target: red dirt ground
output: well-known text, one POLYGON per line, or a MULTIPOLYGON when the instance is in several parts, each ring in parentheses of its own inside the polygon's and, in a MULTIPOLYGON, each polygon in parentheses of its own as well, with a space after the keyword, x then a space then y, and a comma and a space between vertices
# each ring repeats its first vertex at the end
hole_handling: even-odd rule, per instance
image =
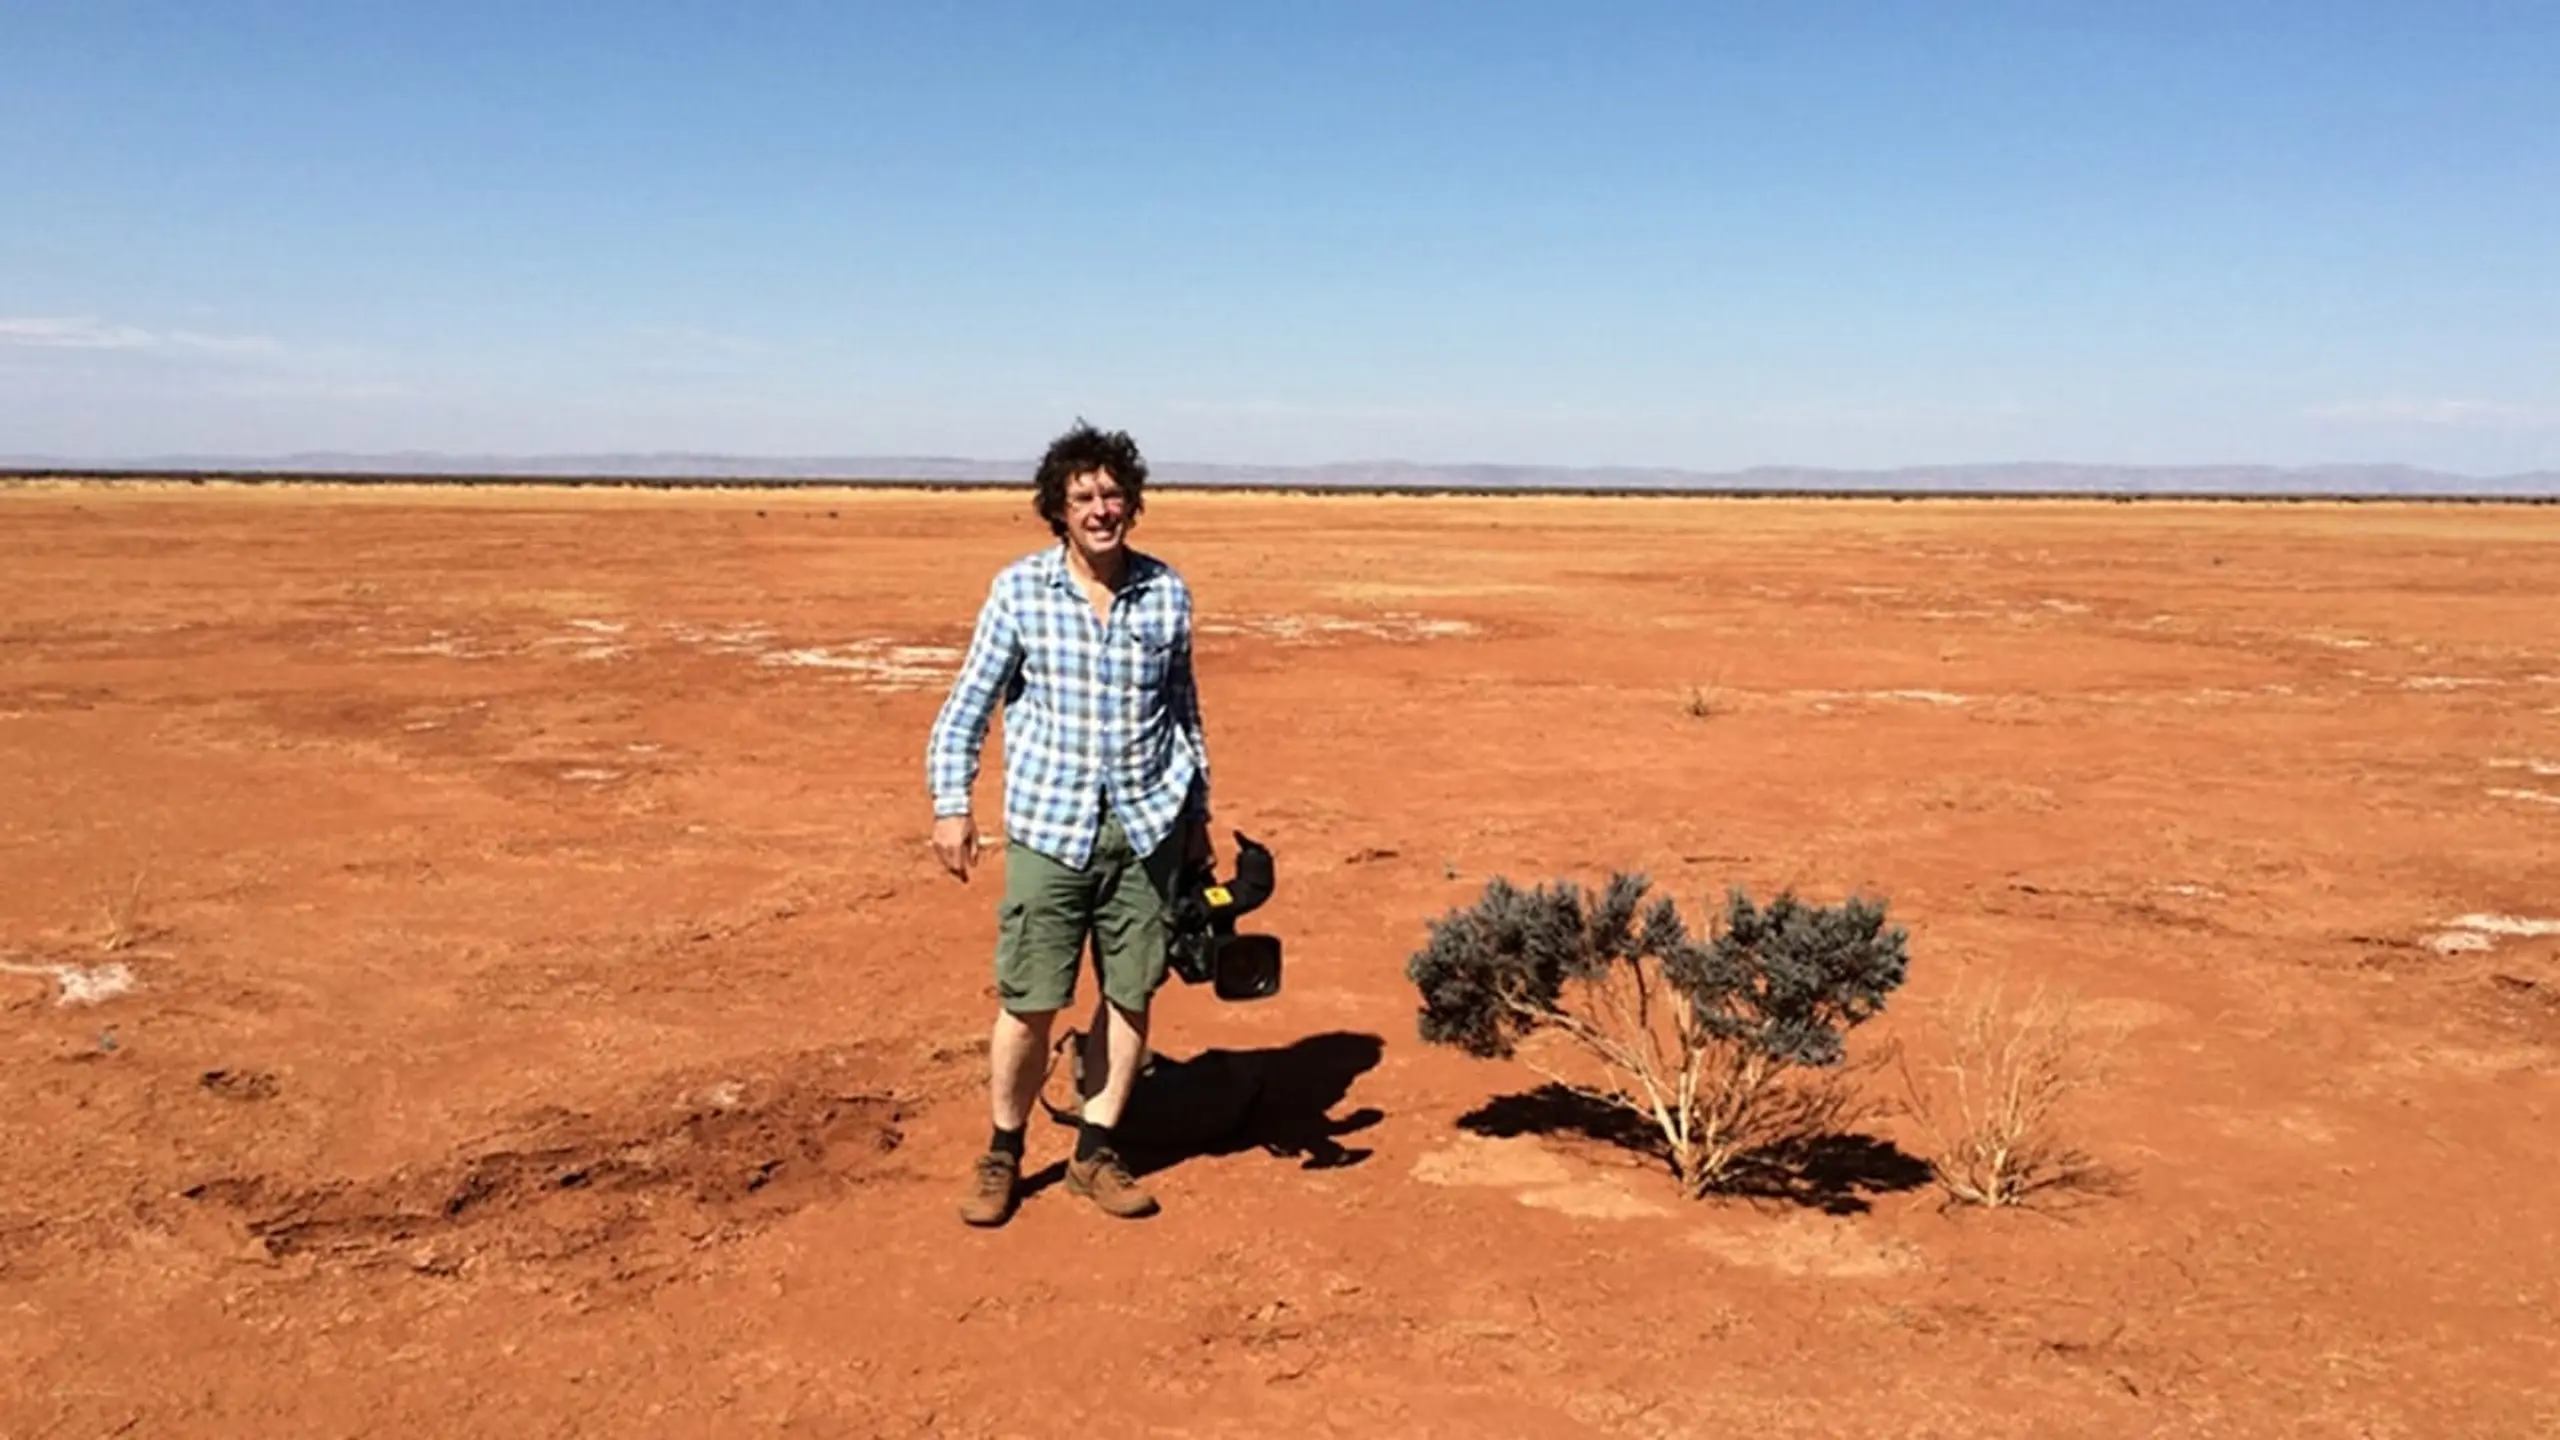
MULTIPOLYGON (((1001 1232, 965 1230, 953 1202, 981 1142, 992 877, 963 890, 929 859, 921 739, 991 571, 1046 539, 1019 496, 36 485, 0 493, 0 1138, 0 1432, 11 1436, 670 1435, 1143 1434, 2515 1436, 2560 1433, 2560 941, 2459 917, 2560 918, 2560 509, 2401 506, 1380 499, 1160 493, 1139 535, 1193 581, 1223 822, 1275 847, 1288 986, 1256 1005, 1168 992, 1160 1048, 1276 1051, 1273 1104, 1247 1138, 1155 1172, 1163 1215, 1115 1223, 1051 1185, 1001 1232), (1419 1043, 1404 957, 1490 877, 1596 879, 1644 868, 1696 915, 1731 885, 1882 895, 1911 936, 1911 982, 1853 1043, 1939 1054, 1960 988, 2001 974, 2075 991, 2106 1072, 2070 1125, 2127 1184, 2034 1213, 1954 1208, 1910 1171, 1929 1151, 1907 1115, 1883 1115, 1832 1202, 1678 1198, 1658 1167, 1586 1136, 1486 1123, 1538 1076, 1419 1043), (129 966, 130 992, 69 1004, 51 966, 85 984, 129 966)), ((1032 1163, 1054 1169, 1067 1133, 1039 1120, 1032 1163)))

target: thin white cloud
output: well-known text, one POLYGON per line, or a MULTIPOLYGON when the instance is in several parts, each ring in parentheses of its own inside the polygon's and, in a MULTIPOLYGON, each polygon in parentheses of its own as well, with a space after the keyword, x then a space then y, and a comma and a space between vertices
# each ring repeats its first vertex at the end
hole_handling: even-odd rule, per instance
POLYGON ((158 331, 86 317, 0 317, 0 346, 23 349, 258 356, 276 354, 280 347, 266 337, 222 335, 186 330, 158 331))
POLYGON ((329 374, 280 374, 252 372, 213 381, 210 392, 234 399, 252 401, 379 402, 420 398, 424 394, 417 385, 397 379, 329 374))
POLYGON ((2407 425, 2457 429, 2532 429, 2560 427, 2560 408, 2526 406, 2470 399, 2395 397, 2334 402, 2309 407, 2302 412, 2306 418, 2326 422, 2367 425, 2407 425))
POLYGON ((91 350, 125 350, 149 348, 152 336, 134 327, 111 325, 85 319, 30 317, 26 318, 0 318, 0 344, 22 347, 91 350))
POLYGON ((761 339, 728 333, 680 326, 634 325, 627 331, 632 338, 667 355, 690 358, 738 359, 766 355, 773 348, 761 339))
POLYGON ((2007 395, 1970 402, 1925 400, 1865 402, 1835 399, 1750 406, 1734 417, 1743 422, 1782 429, 1869 430, 1903 433, 1911 430, 1998 428, 2032 418, 2036 411, 2021 398, 2007 395))
POLYGON ((1321 424, 1509 426, 1519 428, 1662 426, 1687 427, 1722 425, 1783 431, 1799 429, 1905 431, 1916 429, 1999 429, 2032 418, 2035 410, 2015 397, 1998 397, 1975 403, 1921 401, 1865 404, 1831 401, 1803 404, 1600 404, 1558 400, 1529 405, 1510 403, 1393 404, 1301 402, 1273 399, 1166 399, 1157 406, 1163 414, 1185 420, 1262 421, 1321 424))
MULTIPOLYGON (((1364 423, 1388 422, 1392 423, 1478 420, 1488 413, 1486 406, 1463 405, 1330 403, 1251 398, 1229 399, 1170 398, 1158 403, 1163 413, 1188 419, 1231 420, 1326 421, 1364 423)), ((1049 403, 1054 409, 1065 402, 1053 398, 1049 403)))

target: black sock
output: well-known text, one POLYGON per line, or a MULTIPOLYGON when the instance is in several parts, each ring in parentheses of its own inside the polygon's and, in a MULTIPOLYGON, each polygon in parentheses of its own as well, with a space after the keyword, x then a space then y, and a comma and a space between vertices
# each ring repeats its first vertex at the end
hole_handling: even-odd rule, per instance
POLYGON ((1089 1160, 1100 1151, 1113 1146, 1113 1135, 1110 1128, 1096 1125, 1080 1118, 1075 1156, 1078 1161, 1089 1160))
POLYGON ((1018 1161, 1023 1158, 1026 1132, 1027 1127, 1019 1127, 1009 1130, 998 1127, 993 1129, 990 1144, 991 1151, 1006 1154, 1018 1161))

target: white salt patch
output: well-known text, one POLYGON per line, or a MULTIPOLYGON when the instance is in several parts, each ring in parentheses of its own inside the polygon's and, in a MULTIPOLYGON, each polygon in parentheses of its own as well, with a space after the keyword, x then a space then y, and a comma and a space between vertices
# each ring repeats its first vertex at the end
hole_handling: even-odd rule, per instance
POLYGON ((2426 949, 2443 957, 2460 953, 2485 952, 2493 948, 2493 943, 2487 935, 2466 931, 2447 931, 2430 936, 2421 942, 2426 949))
POLYGON ((602 783, 618 778, 620 772, 610 769, 591 767, 578 767, 563 770, 560 777, 566 780, 587 783, 602 783))
POLYGON ((130 968, 121 962, 113 962, 91 969, 69 966, 58 967, 55 976, 62 990, 58 1003, 65 1005, 91 1005, 123 995, 135 988, 136 981, 130 968))
POLYGON ((1318 643, 1327 638, 1357 636, 1399 643, 1476 634, 1477 626, 1462 620, 1428 617, 1408 612, 1393 612, 1366 619, 1319 614, 1250 616, 1238 620, 1201 622, 1199 632, 1211 635, 1248 635, 1290 643, 1318 643))
POLYGON ((126 994, 136 988, 138 982, 129 966, 121 962, 111 962, 95 967, 61 964, 42 965, 0 964, 0 969, 13 973, 43 975, 53 979, 59 990, 56 1004, 63 1006, 93 1005, 126 994))
POLYGON ((2302 637, 2313 643, 2340 650, 2361 650, 2371 648, 2374 642, 2364 637, 2345 635, 2312 634, 2302 637))
POLYGON ((2539 937, 2560 935, 2560 920, 2527 918, 2505 915, 2476 913, 2459 916, 2445 923, 2456 929, 2481 933, 2521 937, 2539 937))
POLYGON ((2222 892, 2208 886, 2189 883, 2171 883, 2160 887, 2164 892, 2187 897, 2217 899, 2224 898, 2222 892))
POLYGON ((503 652, 475 649, 475 640, 466 636, 452 636, 444 632, 432 632, 429 639, 419 644, 408 646, 389 647, 376 653, 398 656, 436 656, 452 658, 486 658, 503 652))
POLYGON ((946 681, 955 669, 963 652, 951 646, 901 644, 878 638, 868 638, 833 647, 803 647, 764 651, 757 656, 760 665, 842 671, 865 682, 869 688, 885 692, 914 690, 946 681))
POLYGON ((572 627, 592 634, 611 635, 624 633, 627 628, 625 623, 595 619, 573 618, 566 622, 572 627))
POLYGON ((2560 777, 2560 762, 2531 758, 2493 758, 2484 762, 2488 767, 2499 769, 2521 769, 2537 776, 2548 777, 2560 777))
POLYGON ((608 638, 624 629, 621 625, 595 621, 571 621, 572 625, 583 627, 578 633, 546 637, 534 641, 531 648, 542 649, 574 647, 569 658, 584 662, 604 661, 623 658, 630 653, 627 647, 608 638))
POLYGON ((2560 794, 2524 789, 2494 787, 2487 790, 2487 794, 2498 798, 2518 800, 2539 804, 2560 805, 2560 794))
POLYGON ((1943 706, 1959 706, 1972 703, 1973 697, 1942 691, 1922 689, 1897 689, 1893 690, 1809 690, 1789 692, 1796 698, 1809 702, 1817 713, 1831 713, 1831 702, 1862 701, 1896 701, 1943 706))
POLYGON ((2060 613, 2075 614, 2087 613, 2090 608, 2087 604, 2066 599, 2046 598, 2040 602, 2043 607, 2060 613))
POLYGON ((707 1108, 719 1110, 729 1110, 737 1108, 743 1103, 745 1096, 743 1083, 733 1080, 723 1080, 706 1086, 696 1094, 697 1103, 707 1108))
POLYGON ((716 629, 708 629, 665 621, 665 628, 678 642, 703 646, 715 653, 730 654, 752 654, 764 651, 777 633, 769 626, 759 623, 716 629))
POLYGON ((666 629, 677 642, 700 647, 713 654, 749 656, 760 666, 839 672, 875 691, 894 692, 922 689, 947 682, 964 656, 963 649, 952 645, 909 643, 886 637, 867 637, 832 645, 789 645, 777 643, 773 628, 760 624, 708 629, 667 622, 666 629))
POLYGON ((760 656, 760 663, 767 665, 812 668, 864 669, 874 663, 865 658, 837 655, 824 648, 812 647, 769 652, 760 656))
POLYGON ((963 658, 963 651, 956 647, 937 645, 893 645, 887 650, 891 662, 902 664, 925 665, 955 664, 963 658))
POLYGON ((2447 691, 2462 688, 2471 688, 2493 686, 2498 682, 2485 678, 2428 675, 2411 677, 2402 681, 2402 688, 2425 691, 2447 691))

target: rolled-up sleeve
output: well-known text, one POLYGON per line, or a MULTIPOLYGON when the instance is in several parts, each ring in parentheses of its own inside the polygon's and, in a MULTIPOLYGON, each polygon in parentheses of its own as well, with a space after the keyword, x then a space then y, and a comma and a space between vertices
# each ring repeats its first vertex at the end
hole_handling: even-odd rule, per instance
POLYGON ((1001 579, 992 586, 980 611, 965 658, 929 733, 926 761, 927 781, 936 817, 968 814, 981 760, 981 754, 997 705, 1023 661, 1021 636, 1001 579))

